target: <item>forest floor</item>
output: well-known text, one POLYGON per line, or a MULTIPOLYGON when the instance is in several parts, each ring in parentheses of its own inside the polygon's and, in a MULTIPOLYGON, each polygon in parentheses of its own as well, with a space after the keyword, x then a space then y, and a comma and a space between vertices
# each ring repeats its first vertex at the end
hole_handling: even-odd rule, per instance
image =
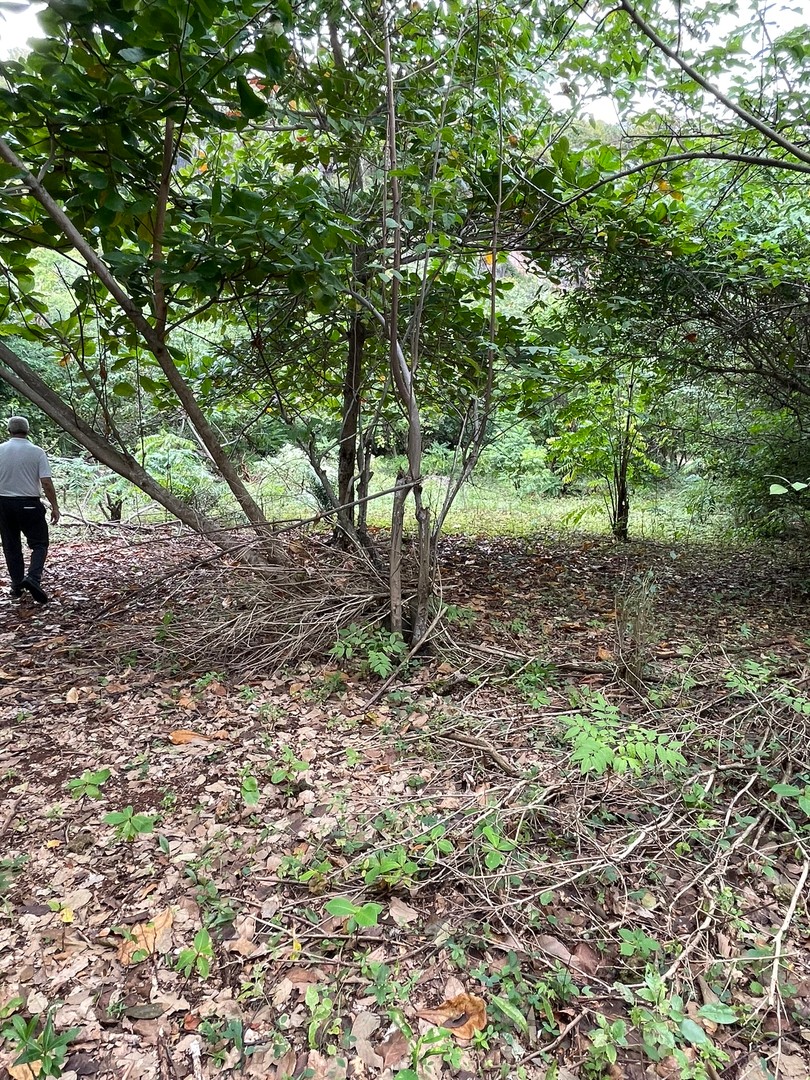
POLYGON ((250 671, 249 657, 220 656, 190 670, 196 612, 208 613, 225 580, 191 568, 197 553, 171 531, 113 537, 108 530, 56 543, 48 569, 51 605, 0 600, 0 1078, 48 1075, 144 1080, 228 1075, 302 1080, 459 1078, 807 1080, 810 1075, 810 739, 810 594, 805 565, 786 549, 612 544, 605 540, 445 540, 441 556, 444 600, 452 605, 442 654, 414 662, 379 696, 381 680, 366 670, 372 646, 359 640, 350 661, 308 662, 289 672, 250 671), (178 647, 177 624, 189 635, 188 650, 178 647))

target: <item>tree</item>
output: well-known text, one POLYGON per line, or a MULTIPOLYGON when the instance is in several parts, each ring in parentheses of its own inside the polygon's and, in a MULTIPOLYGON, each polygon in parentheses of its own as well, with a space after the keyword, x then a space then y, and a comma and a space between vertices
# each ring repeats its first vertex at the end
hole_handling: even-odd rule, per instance
MULTIPOLYGON (((104 408, 109 393, 151 393, 163 382, 170 387, 203 447, 229 486, 242 511, 276 558, 261 510, 223 448, 194 391, 188 353, 178 340, 178 330, 246 289, 251 290, 287 269, 261 257, 262 247, 277 238, 278 218, 264 212, 250 192, 205 190, 198 177, 197 145, 208 132, 237 132, 266 109, 247 77, 258 70, 268 80, 280 72, 289 53, 283 30, 291 12, 284 6, 162 4, 158 14, 150 4, 136 3, 123 12, 118 4, 49 5, 41 17, 46 35, 23 61, 3 63, 0 105, 2 180, 6 186, 0 209, 0 253, 5 271, 0 293, 8 332, 72 345, 72 352, 87 362, 91 350, 82 330, 91 324, 100 344, 91 387, 104 408), (77 265, 74 312, 52 326, 42 326, 43 307, 35 294, 35 255, 40 249, 68 252, 77 265)), ((170 499, 144 477, 113 429, 108 440, 83 423, 66 428, 109 466, 121 470, 190 525, 221 541, 221 531, 170 499)), ((67 423, 67 404, 41 392, 23 361, 4 344, 2 376, 61 424, 67 423)))

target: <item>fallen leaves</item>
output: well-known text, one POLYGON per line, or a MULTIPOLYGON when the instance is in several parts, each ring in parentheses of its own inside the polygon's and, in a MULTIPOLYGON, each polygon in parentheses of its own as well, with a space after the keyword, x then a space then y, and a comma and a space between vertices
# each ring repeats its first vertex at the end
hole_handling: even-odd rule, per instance
POLYGON ((351 1031, 351 1035, 354 1040, 354 1049, 361 1061, 368 1067, 383 1068, 383 1057, 373 1049, 370 1040, 371 1036, 376 1032, 381 1023, 381 1018, 373 1013, 363 1011, 358 1013, 354 1019, 351 1031))
POLYGON ((203 742, 208 742, 214 740, 221 740, 225 741, 230 738, 229 733, 224 730, 216 731, 210 735, 205 734, 189 729, 177 729, 170 732, 168 736, 169 741, 175 745, 184 745, 203 742))
MULTIPOLYGON (((616 831, 646 838, 643 856, 662 871, 653 891, 646 878, 626 869, 631 891, 580 880, 576 891, 555 885, 543 902, 543 958, 536 955, 536 928, 523 935, 519 916, 507 936, 481 932, 474 960, 502 982, 452 979, 446 945, 469 915, 464 897, 426 863, 416 888, 364 889, 362 862, 369 850, 403 844, 423 861, 422 817, 446 823, 455 848, 446 860, 462 867, 479 813, 515 809, 497 770, 448 749, 426 760, 416 739, 397 742, 406 731, 431 731, 438 718, 431 681, 437 678, 453 709, 458 664, 425 658, 423 677, 402 688, 416 709, 398 727, 400 710, 378 704, 379 729, 361 725, 369 689, 360 679, 337 680, 330 666, 237 685, 230 674, 202 688, 198 672, 110 671, 113 680, 99 688, 98 657, 142 635, 150 648, 161 615, 138 598, 131 626, 120 620, 100 628, 107 641, 69 668, 49 649, 36 650, 35 629, 21 626, 0 655, 0 706, 23 710, 0 754, 16 785, 1 793, 8 800, 24 792, 25 812, 10 818, 5 837, 9 856, 29 859, 6 871, 15 918, 0 925, 0 983, 22 998, 26 1015, 53 1013, 59 1030, 81 1026, 81 1046, 66 1062, 67 1074, 91 1075, 76 1058, 109 1062, 109 1075, 144 1080, 172 1075, 166 1047, 181 1077, 201 1062, 204 1078, 242 1071, 256 1080, 284 1080, 311 1071, 314 1080, 391 1080, 401 1069, 418 1069, 421 1080, 451 1073, 440 1055, 412 1064, 414 1050, 427 1031, 441 1046, 456 1045, 458 1080, 482 1076, 486 1060, 511 1077, 518 1066, 506 1043, 519 1044, 530 1058, 559 1031, 559 1080, 573 1080, 594 1018, 567 1036, 569 1006, 556 1007, 547 1022, 504 985, 517 962, 527 983, 557 964, 583 989, 595 974, 610 988, 618 956, 607 923, 642 925, 652 934, 691 865, 688 852, 675 865, 662 862, 649 833, 650 809, 630 776, 615 777, 584 794, 623 812, 605 833, 596 818, 581 837, 599 860, 616 831), (129 806, 139 813, 160 815, 160 845, 150 837, 124 844, 99 825, 107 811, 129 806), (200 925, 210 925, 214 956, 208 976, 181 973, 173 946, 189 947, 200 925), (101 799, 65 799, 72 780, 115 761, 101 799), (295 760, 310 763, 305 784, 263 781, 283 765, 286 748, 295 760), (438 1008, 420 1012, 401 999, 403 1031, 389 1023, 392 1001, 404 986, 438 1008), (240 790, 248 764, 262 785, 262 814, 242 804, 240 790), (357 939, 378 976, 345 968, 357 939), (209 1037, 230 1025, 244 1035, 245 1060, 233 1042, 209 1037), (332 1010, 309 1034, 314 1007, 332 1010), (321 692, 326 680, 343 682, 328 699, 321 692), (483 1029, 491 1048, 484 1054, 475 1035, 483 1029), (279 1013, 285 1015, 284 1040, 276 1040, 279 1013)), ((561 765, 554 739, 530 739, 523 724, 513 724, 515 700, 491 686, 473 703, 489 744, 542 771, 542 805, 519 847, 551 884, 565 879, 569 821, 582 819, 578 783, 561 765)), ((537 635, 547 637, 551 662, 611 660, 614 586, 620 567, 598 542, 593 557, 605 565, 595 577, 572 550, 589 589, 569 597, 566 566, 559 566, 560 590, 532 596, 537 635)), ((549 577, 557 559, 530 559, 518 542, 493 545, 482 562, 460 570, 458 595, 489 572, 504 590, 475 603, 483 635, 490 613, 522 619, 528 571, 549 577)), ((700 1040, 714 1038, 747 1074, 731 1021, 750 1007, 736 982, 719 1001, 711 986, 701 981, 687 1010, 688 1059, 700 1055, 700 1040)), ((807 1079, 808 1020, 782 1032, 785 1076, 807 1079)), ((766 906, 767 883, 738 899, 746 912, 763 907, 758 934, 781 922, 785 905, 766 906)), ((741 964, 749 943, 731 926, 715 930, 716 956, 741 964)), ((549 679, 552 707, 528 718, 553 737, 560 697, 549 679)), ((505 850, 501 874, 517 917, 524 884, 509 880, 513 855, 505 850)), ((682 635, 665 626, 668 644, 654 658, 666 675, 682 635)), ((82 645, 79 604, 57 613, 71 628, 65 640, 82 645)), ((795 983, 807 982, 804 944, 794 938, 795 983)), ((675 1080, 678 1064, 667 1058, 645 1074, 675 1080)), ((614 1075, 640 1080, 622 1049, 614 1075)), ((542 1080, 547 1066, 537 1058, 526 1066, 527 1080, 542 1080)), ((788 895, 796 875, 776 865, 788 895)), ((538 638, 510 632, 527 650, 538 638)), ((494 877, 486 880, 494 903, 501 899, 494 877)), ((0 1076, 15 1058, 6 1045, 0 1076)), ((695 661, 711 686, 709 664, 695 661)), ((638 558, 658 558, 650 546, 638 558)), ((651 791, 663 799, 659 777, 651 791)))
POLYGON ((164 953, 170 950, 172 942, 173 913, 169 907, 148 922, 134 925, 120 944, 117 951, 117 958, 122 965, 127 966, 137 963, 156 953, 164 953))
POLYGON ((416 1015, 430 1023, 451 1030, 455 1038, 461 1041, 468 1041, 487 1024, 486 1004, 480 997, 469 994, 460 994, 441 1003, 437 1008, 420 1010, 416 1015))
POLYGON ((410 923, 419 919, 419 914, 414 908, 400 900, 399 898, 393 897, 389 903, 389 915, 397 926, 402 927, 407 927, 410 923))
POLYGON ((391 1069, 399 1067, 409 1056, 409 1047, 407 1039, 401 1030, 396 1027, 377 1048, 377 1052, 382 1059, 384 1068, 391 1069))
POLYGON ((41 1068, 41 1062, 38 1060, 29 1064, 11 1065, 7 1067, 8 1074, 11 1080, 35 1080, 39 1075, 41 1068))

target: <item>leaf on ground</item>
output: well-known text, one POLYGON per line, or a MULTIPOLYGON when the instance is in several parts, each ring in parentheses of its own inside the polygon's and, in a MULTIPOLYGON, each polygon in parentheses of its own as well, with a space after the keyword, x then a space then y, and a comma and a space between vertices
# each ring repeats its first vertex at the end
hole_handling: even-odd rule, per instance
POLYGON ((485 1001, 474 995, 462 994, 443 1002, 437 1008, 418 1011, 417 1015, 428 1022, 452 1031, 455 1038, 464 1041, 471 1039, 476 1032, 483 1030, 487 1022, 485 1001))
POLYGON ((383 1067, 383 1058, 375 1052, 369 1040, 365 1039, 358 1039, 354 1047, 355 1052, 357 1056, 364 1065, 370 1068, 379 1069, 383 1067))
POLYGON ((161 1016, 167 1011, 165 1003, 159 1002, 147 1002, 149 1003, 137 1004, 129 1007, 124 1010, 123 1015, 131 1019, 155 1019, 161 1016))
POLYGON ((412 907, 395 897, 393 897, 389 904, 389 915, 397 926, 404 927, 419 918, 419 913, 412 907))
POLYGON ((275 1071, 265 1075, 268 1080, 275 1077, 275 1080, 285 1080, 294 1073, 298 1055, 295 1049, 290 1048, 275 1065, 275 1071))
POLYGON ((294 988, 293 982, 287 977, 281 979, 273 991, 271 997, 271 1001, 276 1008, 281 1008, 289 999, 294 988))
POLYGON ((169 907, 149 922, 133 925, 127 938, 120 943, 117 954, 118 961, 127 966, 157 952, 164 953, 171 949, 171 930, 173 922, 173 914, 169 907))
POLYGON ((30 1064, 10 1065, 7 1068, 8 1074, 11 1080, 35 1080, 39 1075, 41 1067, 41 1063, 38 1059, 30 1064))
POLYGON ((382 1022, 381 1018, 376 1014, 366 1011, 360 1011, 355 1017, 352 1024, 351 1033, 354 1051, 362 1063, 369 1068, 380 1069, 384 1066, 384 1060, 380 1053, 372 1047, 370 1039, 382 1022))
POLYGON ((381 1018, 375 1014, 365 1011, 358 1013, 353 1022, 351 1031, 351 1035, 356 1039, 360 1039, 367 1040, 379 1027, 381 1023, 381 1018))
POLYGON ((408 1041, 401 1030, 396 1027, 376 1048, 376 1052, 382 1059, 384 1068, 389 1069, 397 1068, 408 1058, 410 1053, 408 1041))
POLYGON ((28 1013, 32 1015, 37 1014, 43 1014, 47 1012, 48 1006, 48 998, 38 990, 33 990, 27 995, 26 1006, 28 1013))
POLYGON ((560 941, 556 938, 550 935, 540 935, 537 941, 538 947, 545 953, 553 958, 558 960, 566 967, 570 966, 572 961, 572 954, 568 948, 560 941))
POLYGON ((314 1050, 309 1053, 306 1065, 307 1071, 305 1075, 313 1080, 346 1080, 347 1068, 345 1059, 339 1057, 328 1058, 314 1050))
POLYGON ((66 896, 61 902, 62 908, 68 908, 74 912, 85 906, 93 898, 93 894, 89 889, 83 888, 75 890, 66 896))
POLYGON ((600 965, 600 958, 593 948, 585 942, 579 942, 574 949, 572 956, 572 967, 584 975, 588 977, 594 976, 598 970, 600 965))
POLYGON ((205 742, 210 741, 211 737, 207 735, 188 729, 177 729, 170 732, 168 736, 169 741, 176 745, 183 745, 198 742, 205 742))
POLYGON ((780 1066, 781 1074, 785 1080, 806 1080, 807 1074, 807 1063, 805 1059, 796 1054, 788 1054, 782 1053, 780 1060, 780 1066))

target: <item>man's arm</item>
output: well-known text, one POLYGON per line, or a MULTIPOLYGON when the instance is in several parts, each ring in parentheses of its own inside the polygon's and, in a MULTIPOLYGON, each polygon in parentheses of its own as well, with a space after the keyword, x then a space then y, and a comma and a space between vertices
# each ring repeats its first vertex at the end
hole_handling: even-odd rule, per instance
POLYGON ((60 516, 57 494, 52 479, 48 477, 42 477, 40 481, 45 496, 49 501, 51 508, 51 515, 50 520, 52 524, 56 524, 59 520, 60 516))

